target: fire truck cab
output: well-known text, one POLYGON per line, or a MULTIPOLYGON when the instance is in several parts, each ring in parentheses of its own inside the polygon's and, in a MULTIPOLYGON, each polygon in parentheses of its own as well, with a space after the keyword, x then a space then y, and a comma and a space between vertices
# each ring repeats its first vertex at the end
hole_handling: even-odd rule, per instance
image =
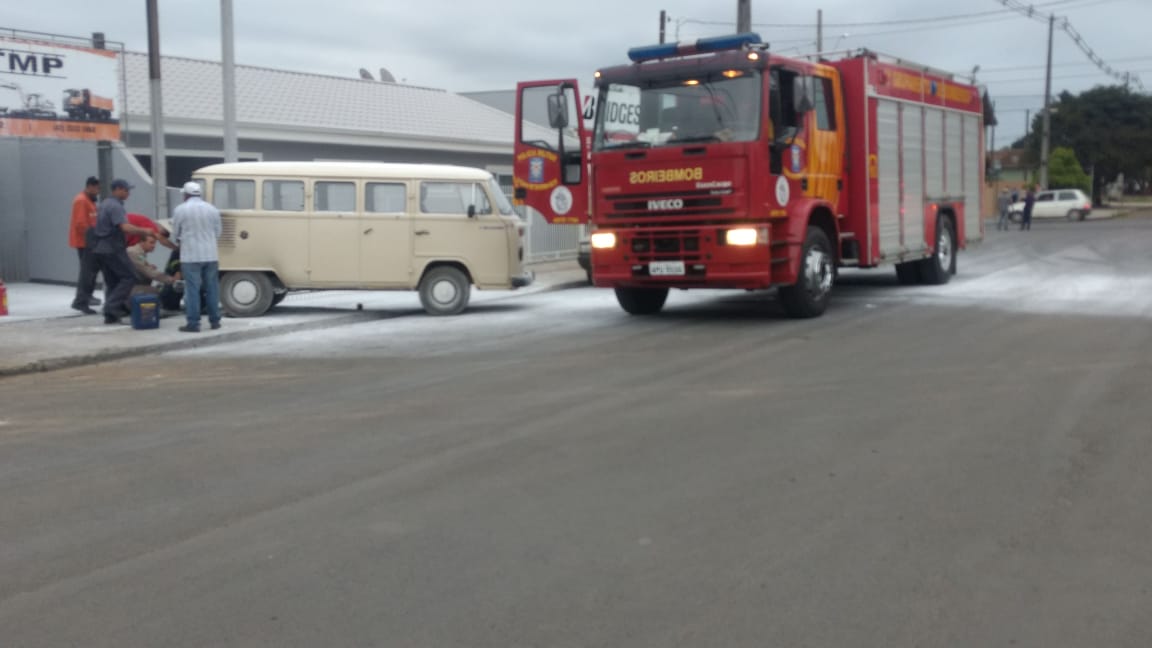
POLYGON ((652 314, 661 310, 670 288, 778 289, 783 309, 794 317, 816 317, 827 308, 837 268, 894 265, 901 283, 945 284, 956 270, 956 251, 982 236, 980 205, 983 182, 983 107, 980 91, 943 73, 864 52, 835 61, 809 61, 772 55, 757 34, 739 34, 682 44, 661 44, 629 50, 630 64, 600 69, 595 75, 596 115, 591 133, 584 129, 578 83, 570 79, 519 83, 518 88, 514 194, 517 202, 538 210, 550 223, 589 223, 593 284, 614 288, 620 305, 631 314, 652 314))

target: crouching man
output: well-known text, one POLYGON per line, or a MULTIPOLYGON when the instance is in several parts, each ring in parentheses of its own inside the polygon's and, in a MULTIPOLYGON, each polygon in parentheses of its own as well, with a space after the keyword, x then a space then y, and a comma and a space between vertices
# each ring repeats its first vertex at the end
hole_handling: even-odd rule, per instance
POLYGON ((178 277, 166 274, 148 261, 148 254, 155 250, 157 243, 157 237, 153 233, 142 237, 138 243, 129 247, 127 253, 133 265, 135 280, 130 296, 142 294, 159 295, 158 285, 170 285, 177 281, 178 277))

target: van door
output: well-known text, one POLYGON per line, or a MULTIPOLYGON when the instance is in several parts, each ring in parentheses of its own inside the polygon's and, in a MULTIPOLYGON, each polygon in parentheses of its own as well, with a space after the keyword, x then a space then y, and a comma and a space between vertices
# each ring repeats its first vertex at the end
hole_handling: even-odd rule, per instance
POLYGON ((360 277, 364 288, 413 288, 415 281, 412 276, 412 245, 408 187, 405 182, 365 182, 364 187, 364 207, 360 222, 360 277))
POLYGON ((269 178, 260 182, 261 207, 252 217, 237 223, 236 259, 240 268, 271 268, 284 283, 291 288, 308 287, 311 282, 309 270, 310 234, 310 216, 305 203, 305 182, 299 179, 269 178))
POLYGON ((495 212, 481 182, 473 181, 421 181, 419 191, 418 208, 413 219, 413 248, 417 263, 422 267, 430 260, 456 260, 462 262, 472 274, 473 283, 482 287, 505 287, 509 286, 508 247, 508 234, 511 224, 495 212))
POLYGON ((313 185, 310 226, 309 256, 312 284, 331 287, 358 287, 360 283, 360 233, 356 202, 356 182, 342 180, 338 181, 315 181, 313 185))

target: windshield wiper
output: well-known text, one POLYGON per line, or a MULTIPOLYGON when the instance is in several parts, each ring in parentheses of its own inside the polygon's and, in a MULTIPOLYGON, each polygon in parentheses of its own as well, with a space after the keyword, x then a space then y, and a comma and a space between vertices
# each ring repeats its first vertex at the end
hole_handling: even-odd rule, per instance
POLYGON ((691 143, 710 142, 718 142, 723 141, 721 138, 714 134, 703 135, 681 138, 677 138, 668 142, 669 145, 675 145, 691 143))

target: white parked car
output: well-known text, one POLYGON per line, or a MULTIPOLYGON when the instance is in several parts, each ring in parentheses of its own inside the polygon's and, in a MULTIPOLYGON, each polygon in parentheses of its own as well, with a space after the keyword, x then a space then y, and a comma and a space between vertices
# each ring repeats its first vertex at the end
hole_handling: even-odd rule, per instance
MULTIPOLYGON (((1090 213, 1092 207, 1091 200, 1079 189, 1055 189, 1037 192, 1032 215, 1033 219, 1042 218, 1054 218, 1063 217, 1070 221, 1075 220, 1085 220, 1090 213)), ((1021 200, 1009 206, 1009 214, 1012 221, 1017 223, 1021 221, 1025 202, 1021 200)))

